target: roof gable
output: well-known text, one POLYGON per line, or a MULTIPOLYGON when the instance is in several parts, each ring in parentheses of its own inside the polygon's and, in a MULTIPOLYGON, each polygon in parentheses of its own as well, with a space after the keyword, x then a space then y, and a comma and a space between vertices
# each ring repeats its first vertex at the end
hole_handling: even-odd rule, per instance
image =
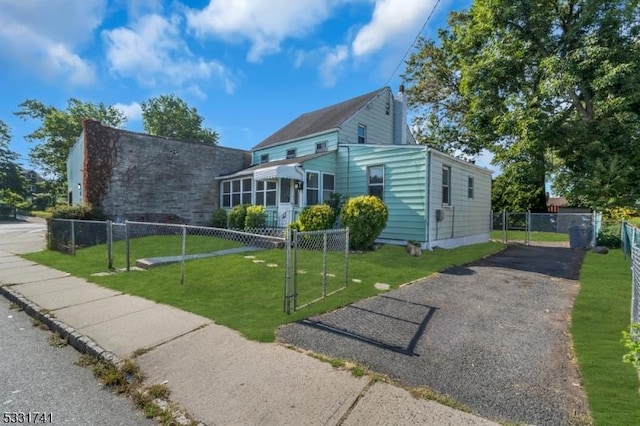
POLYGON ((337 128, 378 95, 386 91, 391 90, 387 87, 350 99, 346 101, 311 112, 303 114, 265 139, 257 145, 253 147, 254 150, 271 146, 290 141, 337 128))

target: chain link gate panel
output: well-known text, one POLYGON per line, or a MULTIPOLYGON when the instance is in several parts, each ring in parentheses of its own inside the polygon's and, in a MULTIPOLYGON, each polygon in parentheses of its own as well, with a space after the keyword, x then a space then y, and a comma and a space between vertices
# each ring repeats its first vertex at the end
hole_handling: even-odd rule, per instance
POLYGON ((347 288, 348 283, 349 234, 348 228, 327 230, 303 232, 291 230, 287 238, 284 309, 288 314, 347 288))

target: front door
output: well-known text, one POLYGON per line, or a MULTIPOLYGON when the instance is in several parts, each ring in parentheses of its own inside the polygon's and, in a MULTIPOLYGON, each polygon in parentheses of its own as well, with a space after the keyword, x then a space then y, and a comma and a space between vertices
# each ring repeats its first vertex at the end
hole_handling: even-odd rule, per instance
POLYGON ((294 211, 294 206, 298 204, 298 197, 297 190, 295 187, 295 180, 283 178, 280 181, 280 196, 278 206, 278 225, 281 227, 286 227, 293 221, 294 211))

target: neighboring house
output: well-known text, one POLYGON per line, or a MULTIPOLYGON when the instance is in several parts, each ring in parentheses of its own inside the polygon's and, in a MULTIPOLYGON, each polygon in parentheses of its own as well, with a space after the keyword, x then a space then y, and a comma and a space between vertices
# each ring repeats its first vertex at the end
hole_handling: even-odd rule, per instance
POLYGON ((137 220, 172 223, 209 224, 220 197, 215 177, 247 167, 250 163, 250 154, 243 150, 185 142, 103 126, 95 121, 88 120, 83 123, 83 130, 77 142, 71 149, 67 159, 68 201, 70 205, 85 203, 99 209, 108 217, 114 220, 137 220))
POLYGON ((293 221, 304 207, 325 202, 335 193, 350 196, 370 194, 380 197, 389 207, 389 219, 386 227, 379 237, 380 242, 404 244, 409 240, 420 242, 422 248, 451 247, 488 241, 490 232, 491 172, 487 170, 416 143, 406 123, 406 109, 403 90, 395 98, 390 88, 385 88, 300 116, 255 146, 251 152, 252 166, 220 178, 220 205, 227 210, 238 204, 265 205, 274 225, 284 226, 293 221))
POLYGON ((41 192, 40 184, 44 182, 44 180, 38 173, 33 170, 22 169, 21 172, 27 183, 26 189, 27 193, 27 198, 31 199, 37 193, 41 192))

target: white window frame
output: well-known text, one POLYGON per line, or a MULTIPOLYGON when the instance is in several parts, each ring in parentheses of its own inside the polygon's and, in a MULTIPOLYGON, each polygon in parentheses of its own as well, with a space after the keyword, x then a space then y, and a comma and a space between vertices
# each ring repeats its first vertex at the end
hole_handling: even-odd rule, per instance
POLYGON ((451 167, 449 166, 443 165, 442 170, 442 206, 451 206, 451 167))
POLYGON ((358 125, 357 132, 357 139, 359 144, 366 144, 367 140, 367 126, 363 124, 359 123, 358 125))
POLYGON ((384 200, 385 184, 385 169, 384 165, 380 164, 373 165, 367 166, 366 173, 367 193, 370 195, 374 195, 378 196, 382 200, 384 200), (382 171, 382 182, 378 182, 372 183, 371 180, 371 170, 375 168, 380 168, 382 171), (371 187, 381 187, 380 195, 376 194, 372 194, 371 187))
POLYGON ((321 196, 322 196, 321 187, 321 182, 322 176, 321 172, 317 171, 307 170, 305 176, 305 206, 320 204, 322 203, 321 196), (309 191, 316 191, 317 195, 317 203, 313 204, 309 204, 309 191), (309 177, 312 173, 317 176, 317 187, 310 186, 309 181, 309 177))
POLYGON ((297 152, 296 148, 292 148, 294 149, 287 149, 286 152, 285 158, 288 159, 294 158, 297 156, 297 152))
POLYGON ((334 195, 335 191, 335 188, 336 182, 334 173, 327 173, 323 172, 321 178, 321 182, 320 182, 322 187, 321 194, 321 202, 324 203, 330 200, 333 193, 334 195), (328 190, 325 186, 325 181, 324 177, 327 176, 331 176, 333 179, 333 188, 329 189, 328 190))
POLYGON ((240 204, 253 204, 253 181, 249 176, 240 178, 223 181, 221 195, 221 206, 224 208, 230 208, 240 204), (229 192, 225 192, 225 184, 228 184, 229 192), (225 204, 225 196, 229 196, 229 202, 225 204), (234 196, 238 196, 238 202, 234 203, 234 196), (234 182, 237 182, 237 191, 234 187, 234 182), (248 202, 244 202, 246 194, 248 197, 248 202), (249 181, 249 185, 244 182, 249 181), (249 186, 249 188, 245 187, 249 186))
POLYGON ((255 181, 255 199, 254 203, 258 205, 262 205, 266 207, 273 207, 277 206, 278 195, 277 192, 277 186, 276 182, 272 181, 255 181), (268 204, 268 195, 272 193, 273 195, 273 204, 268 204), (262 194, 262 202, 258 204, 258 194, 262 194), (270 185, 273 188, 269 188, 270 185), (259 187, 262 186, 262 188, 259 187))
POLYGON ((327 152, 328 148, 327 145, 327 141, 316 142, 316 147, 315 152, 318 153, 323 152, 327 152))

